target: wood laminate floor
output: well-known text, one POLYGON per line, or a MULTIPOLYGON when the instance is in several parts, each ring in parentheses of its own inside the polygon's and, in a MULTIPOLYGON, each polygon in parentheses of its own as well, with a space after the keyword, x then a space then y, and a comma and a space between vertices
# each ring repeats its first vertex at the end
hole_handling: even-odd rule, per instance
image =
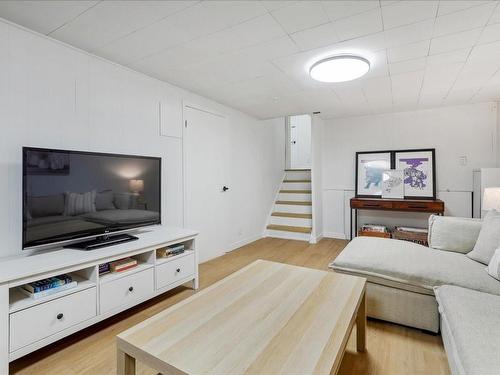
MULTIPOLYGON (((83 374, 94 375, 108 375, 115 374, 116 351, 115 344, 115 336, 120 332, 148 318, 193 294, 192 290, 186 287, 179 287, 156 298, 124 312, 13 362, 10 367, 10 374, 57 375, 83 374)), ((367 327, 367 353, 358 354, 355 349, 355 331, 350 340, 339 374, 404 375, 416 374, 429 375, 450 374, 448 364, 440 336, 424 333, 418 330, 369 319, 367 327)), ((225 255, 200 265, 200 287, 204 288, 221 279, 257 259, 263 259, 314 268, 327 270, 329 264, 346 245, 346 241, 325 239, 314 245, 299 241, 265 238, 252 243, 225 255)), ((144 375, 157 374, 139 362, 137 374, 144 375)))

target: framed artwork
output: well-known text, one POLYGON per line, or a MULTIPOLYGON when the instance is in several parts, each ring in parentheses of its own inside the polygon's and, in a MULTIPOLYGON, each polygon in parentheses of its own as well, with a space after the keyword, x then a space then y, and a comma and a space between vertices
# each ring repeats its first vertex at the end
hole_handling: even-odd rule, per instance
POLYGON ((391 151, 376 151, 372 152, 356 152, 356 191, 355 193, 357 197, 382 197, 382 190, 383 172, 387 170, 391 169, 391 165, 392 155, 391 151))
POLYGON ((394 152, 395 160, 395 168, 404 171, 404 197, 414 199, 435 199, 436 197, 435 153, 435 149, 420 149, 416 150, 403 150, 394 152))
POLYGON ((27 168, 26 173, 29 175, 69 175, 70 171, 70 158, 69 153, 65 152, 32 151, 29 151, 27 158, 27 168))
POLYGON ((382 198, 399 199, 404 199, 404 185, 403 181, 404 177, 404 170, 389 170, 383 171, 382 182, 382 198))

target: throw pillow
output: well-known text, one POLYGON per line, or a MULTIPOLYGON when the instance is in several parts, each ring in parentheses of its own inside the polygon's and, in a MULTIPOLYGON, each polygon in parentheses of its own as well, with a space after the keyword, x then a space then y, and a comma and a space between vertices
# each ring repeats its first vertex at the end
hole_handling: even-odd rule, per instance
POLYGON ((474 260, 487 265, 490 261, 495 251, 500 246, 500 213, 495 210, 491 210, 486 214, 476 243, 472 251, 467 254, 468 257, 474 260))
POLYGON ((486 270, 487 270, 488 274, 498 280, 500 280, 500 248, 497 248, 486 270))
POLYGON ((96 209, 97 211, 104 210, 112 210, 116 209, 116 208, 113 202, 114 198, 114 195, 112 190, 106 190, 98 193, 97 192, 96 199, 96 203, 95 201, 96 209))
POLYGON ((74 216, 96 211, 96 207, 95 203, 96 199, 96 192, 94 189, 93 191, 82 193, 66 192, 65 210, 64 214, 67 216, 74 216))
POLYGON ((132 193, 115 193, 114 196, 114 204, 117 208, 122 210, 126 210, 131 208, 132 201, 131 196, 132 198, 132 193))

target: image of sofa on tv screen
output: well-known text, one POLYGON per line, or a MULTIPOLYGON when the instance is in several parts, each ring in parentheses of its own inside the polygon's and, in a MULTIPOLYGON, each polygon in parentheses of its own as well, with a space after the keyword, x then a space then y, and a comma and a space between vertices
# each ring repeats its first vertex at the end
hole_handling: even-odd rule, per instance
POLYGON ((148 210, 148 205, 141 195, 127 192, 116 192, 108 190, 98 192, 94 190, 83 193, 69 192, 45 196, 28 196, 25 205, 25 245, 32 246, 56 239, 63 240, 78 234, 108 229, 117 230, 159 223, 159 212, 154 210, 148 210))

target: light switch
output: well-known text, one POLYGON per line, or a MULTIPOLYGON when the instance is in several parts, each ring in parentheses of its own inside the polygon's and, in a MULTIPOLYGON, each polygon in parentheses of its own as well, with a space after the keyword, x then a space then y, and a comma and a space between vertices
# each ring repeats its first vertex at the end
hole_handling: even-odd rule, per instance
POLYGON ((466 166, 467 164, 467 156, 460 156, 459 159, 459 164, 462 166, 466 166))

